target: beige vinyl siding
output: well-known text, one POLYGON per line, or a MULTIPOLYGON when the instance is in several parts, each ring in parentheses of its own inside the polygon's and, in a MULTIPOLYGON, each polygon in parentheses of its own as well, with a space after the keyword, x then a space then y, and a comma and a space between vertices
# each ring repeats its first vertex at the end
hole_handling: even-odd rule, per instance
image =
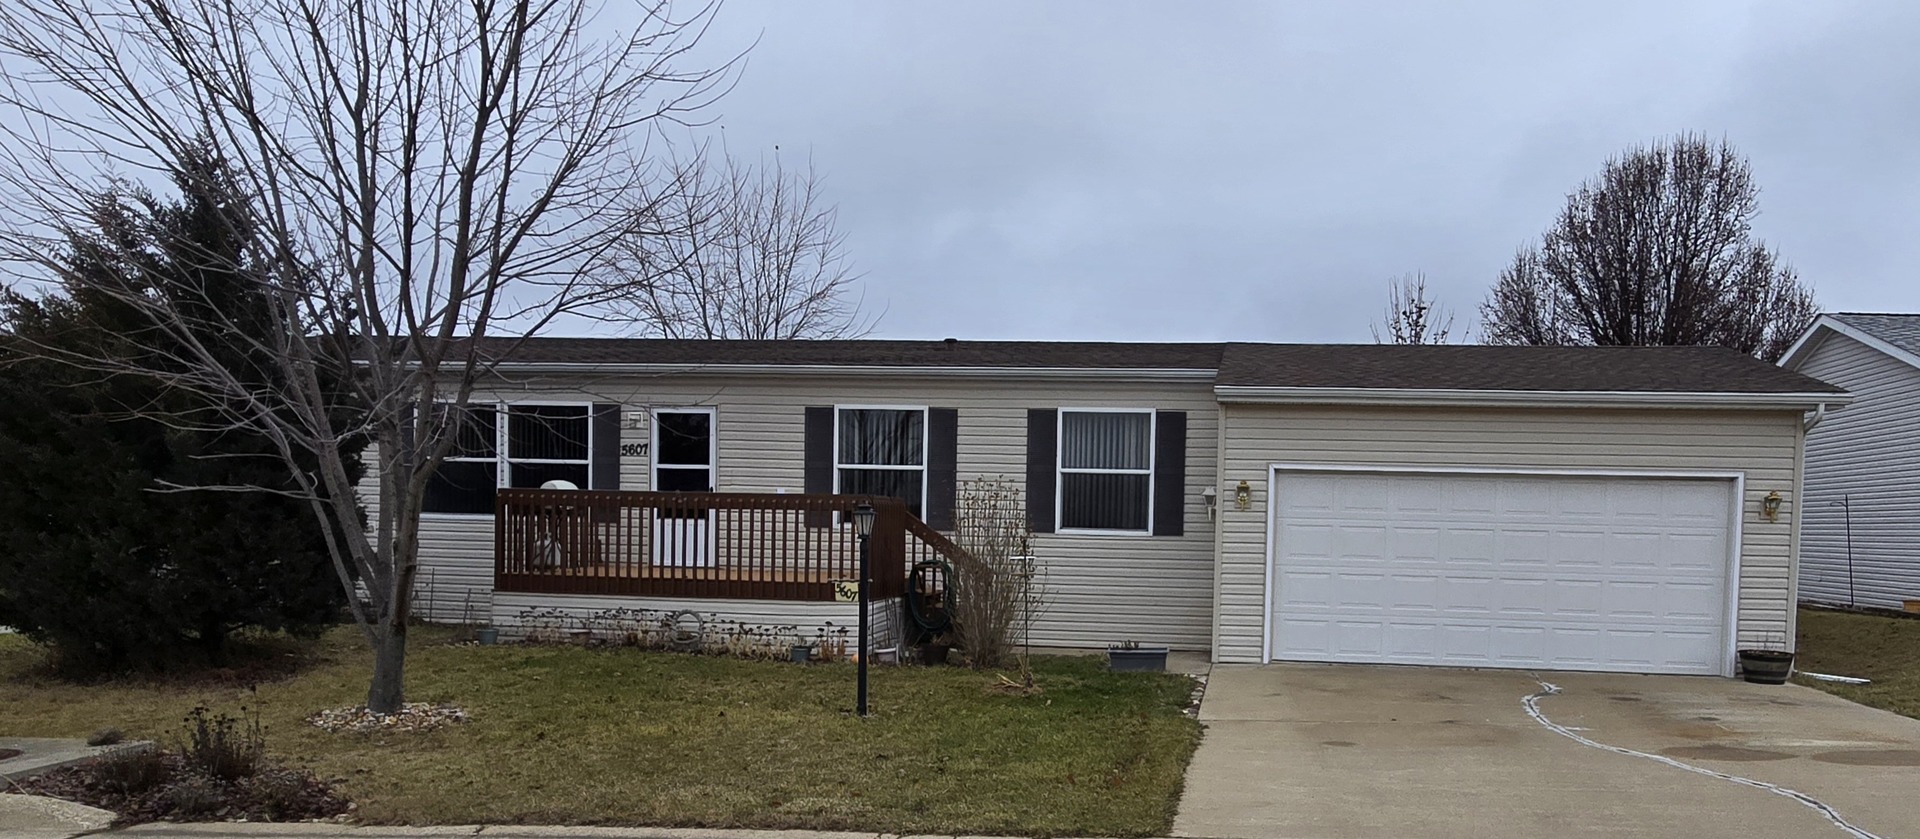
MULTIPOLYGON (((414 614, 422 619, 447 623, 483 623, 488 620, 492 593, 492 552, 493 522, 491 517, 455 516, 424 514, 421 527, 420 568, 414 584, 414 614), (485 556, 485 562, 475 562, 475 556, 485 556)), ((359 486, 370 538, 378 524, 379 496, 376 476, 381 465, 377 447, 370 447, 364 454, 366 473, 359 486)))
POLYGON ((1839 385, 1856 396, 1853 404, 1831 412, 1806 436, 1806 510, 1801 537, 1800 597, 1817 602, 1900 608, 1905 600, 1920 599, 1920 369, 1842 334, 1829 334, 1796 365, 1797 371, 1839 385), (1851 588, 1849 577, 1849 542, 1847 512, 1851 510, 1851 588))
POLYGON ((1790 640, 1792 545, 1800 413, 1796 412, 1658 411, 1271 406, 1229 403, 1222 406, 1220 562, 1214 654, 1216 662, 1257 663, 1261 657, 1267 582, 1268 479, 1272 463, 1372 465, 1509 467, 1560 469, 1745 472, 1737 633, 1742 640, 1756 641, 1770 634, 1790 640), (1774 489, 1786 499, 1778 522, 1768 523, 1759 516, 1759 499, 1774 489), (1252 487, 1252 510, 1236 511, 1231 501, 1234 486, 1243 479, 1252 487))
MULTIPOLYGON (((632 415, 656 408, 715 407, 718 456, 715 489, 728 492, 803 492, 804 408, 811 406, 900 406, 958 408, 958 478, 963 481, 1004 476, 1018 485, 1025 484, 1027 409, 1084 407, 1180 409, 1189 415, 1183 536, 1039 534, 1033 544, 1048 595, 1032 636, 1035 644, 1086 647, 1127 640, 1204 650, 1210 641, 1214 537, 1200 494, 1216 473, 1217 408, 1208 378, 1179 381, 1113 381, 1077 379, 1013 381, 975 376, 947 377, 909 371, 897 377, 797 373, 782 375, 527 376, 477 393, 474 401, 573 400, 622 404, 622 443, 648 443, 650 423, 635 424, 632 415)), ((491 584, 491 517, 429 516, 422 525, 423 579, 430 568, 439 590, 430 614, 441 620, 458 618, 463 593, 491 584)), ((650 489, 648 456, 622 453, 622 489, 650 489)))

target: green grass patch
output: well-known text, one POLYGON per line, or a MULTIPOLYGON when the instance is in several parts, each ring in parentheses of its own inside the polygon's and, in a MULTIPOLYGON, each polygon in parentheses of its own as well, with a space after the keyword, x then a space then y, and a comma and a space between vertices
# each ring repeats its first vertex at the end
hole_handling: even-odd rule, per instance
POLYGON ((1796 677, 1796 681, 1860 703, 1920 719, 1920 620, 1802 608, 1799 613, 1796 666, 1799 670, 1872 679, 1872 684, 1862 686, 1837 684, 1796 677))
POLYGON ((245 673, 197 681, 70 684, 45 675, 43 651, 12 635, 0 640, 0 736, 84 736, 109 725, 141 738, 170 738, 195 704, 228 711, 243 705, 261 714, 272 754, 340 781, 365 822, 398 824, 531 823, 830 829, 905 833, 1146 836, 1166 834, 1201 726, 1181 713, 1191 685, 1184 676, 1107 673, 1095 657, 1038 658, 1039 694, 1019 695, 997 690, 998 675, 952 668, 876 668, 872 677, 874 717, 853 717, 854 669, 849 665, 800 666, 620 649, 517 646, 449 647, 436 632, 417 632, 408 669, 409 700, 458 703, 473 715, 471 722, 421 734, 329 734, 304 723, 313 711, 361 703, 371 659, 354 631, 341 629, 296 652, 301 667, 253 686, 245 673))

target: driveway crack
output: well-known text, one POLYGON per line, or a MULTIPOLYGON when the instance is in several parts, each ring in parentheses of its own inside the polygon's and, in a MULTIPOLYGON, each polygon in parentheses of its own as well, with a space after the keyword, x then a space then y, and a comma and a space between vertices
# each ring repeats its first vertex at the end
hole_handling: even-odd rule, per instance
POLYGON ((1580 734, 1573 729, 1553 722, 1539 708, 1539 700, 1562 692, 1558 686, 1535 678, 1541 690, 1523 698, 1523 705, 1528 715, 1542 726, 1555 733, 1591 748, 1645 759, 1687 771, 1766 791, 1792 799, 1822 815, 1834 825, 1856 839, 1885 839, 1850 822, 1833 807, 1805 793, 1763 781, 1734 775, 1690 764, 1664 756, 1642 752, 1598 742, 1580 734))

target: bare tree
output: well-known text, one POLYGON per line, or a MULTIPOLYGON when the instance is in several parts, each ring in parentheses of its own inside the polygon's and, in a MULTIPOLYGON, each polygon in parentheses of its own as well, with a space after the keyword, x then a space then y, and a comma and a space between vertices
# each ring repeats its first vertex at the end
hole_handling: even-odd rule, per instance
POLYGON ((1770 360, 1778 359, 1819 313, 1811 292, 1777 253, 1750 234, 1759 192, 1748 163, 1728 144, 1685 135, 1608 160, 1598 180, 1582 184, 1538 246, 1522 249, 1502 273, 1481 309, 1486 341, 1497 344, 1708 345, 1729 347, 1770 360))
MULTIPOLYGON (((614 196, 658 192, 646 142, 654 127, 685 119, 723 92, 732 64, 690 72, 674 69, 705 28, 710 8, 677 18, 664 2, 642 4, 624 29, 587 0, 14 0, 0 7, 0 51, 10 62, 0 104, 13 111, 0 129, 3 254, 21 281, 110 297, 136 314, 142 326, 127 337, 158 361, 135 371, 109 360, 63 355, 68 363, 146 374, 203 396, 218 410, 164 418, 185 428, 245 429, 271 440, 323 524, 337 577, 352 597, 352 613, 375 651, 367 705, 382 714, 399 709, 424 488, 451 446, 476 382, 518 342, 562 315, 592 307, 604 293, 579 279, 629 230, 614 196), (236 330, 193 292, 148 296, 133 279, 81 275, 62 269, 61 246, 86 228, 88 196, 117 178, 182 170, 181 161, 201 152, 221 162, 249 201, 225 203, 231 229, 252 231, 239 264, 267 293, 277 328, 242 333, 252 362, 271 365, 273 386, 237 373, 206 336, 236 330), (379 445, 374 515, 368 522, 341 450, 355 436, 379 445), (324 382, 348 381, 346 397, 335 397, 324 382)), ((190 488, 257 492, 256 486, 190 488)))
POLYGON ((622 240, 600 279, 615 299, 615 316, 630 321, 639 334, 675 338, 787 340, 860 337, 870 332, 877 318, 863 316, 852 285, 859 279, 844 254, 844 234, 837 229, 837 210, 823 200, 815 170, 787 171, 776 154, 771 164, 750 165, 724 153, 716 166, 704 154, 657 198, 639 196, 642 206, 633 213, 635 235, 622 240))
POLYGON ((1375 342, 1406 345, 1447 344, 1454 322, 1454 313, 1432 300, 1428 295, 1424 273, 1413 273, 1389 281, 1389 300, 1384 313, 1386 336, 1382 336, 1380 323, 1371 327, 1375 342))

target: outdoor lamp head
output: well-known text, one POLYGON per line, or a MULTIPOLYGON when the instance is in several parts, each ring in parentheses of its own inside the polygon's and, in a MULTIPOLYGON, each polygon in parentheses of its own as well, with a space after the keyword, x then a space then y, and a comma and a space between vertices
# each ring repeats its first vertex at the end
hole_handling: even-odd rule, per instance
POLYGON ((872 536, 875 518, 875 510, 871 505, 863 502, 856 506, 852 514, 857 534, 863 537, 872 536))

